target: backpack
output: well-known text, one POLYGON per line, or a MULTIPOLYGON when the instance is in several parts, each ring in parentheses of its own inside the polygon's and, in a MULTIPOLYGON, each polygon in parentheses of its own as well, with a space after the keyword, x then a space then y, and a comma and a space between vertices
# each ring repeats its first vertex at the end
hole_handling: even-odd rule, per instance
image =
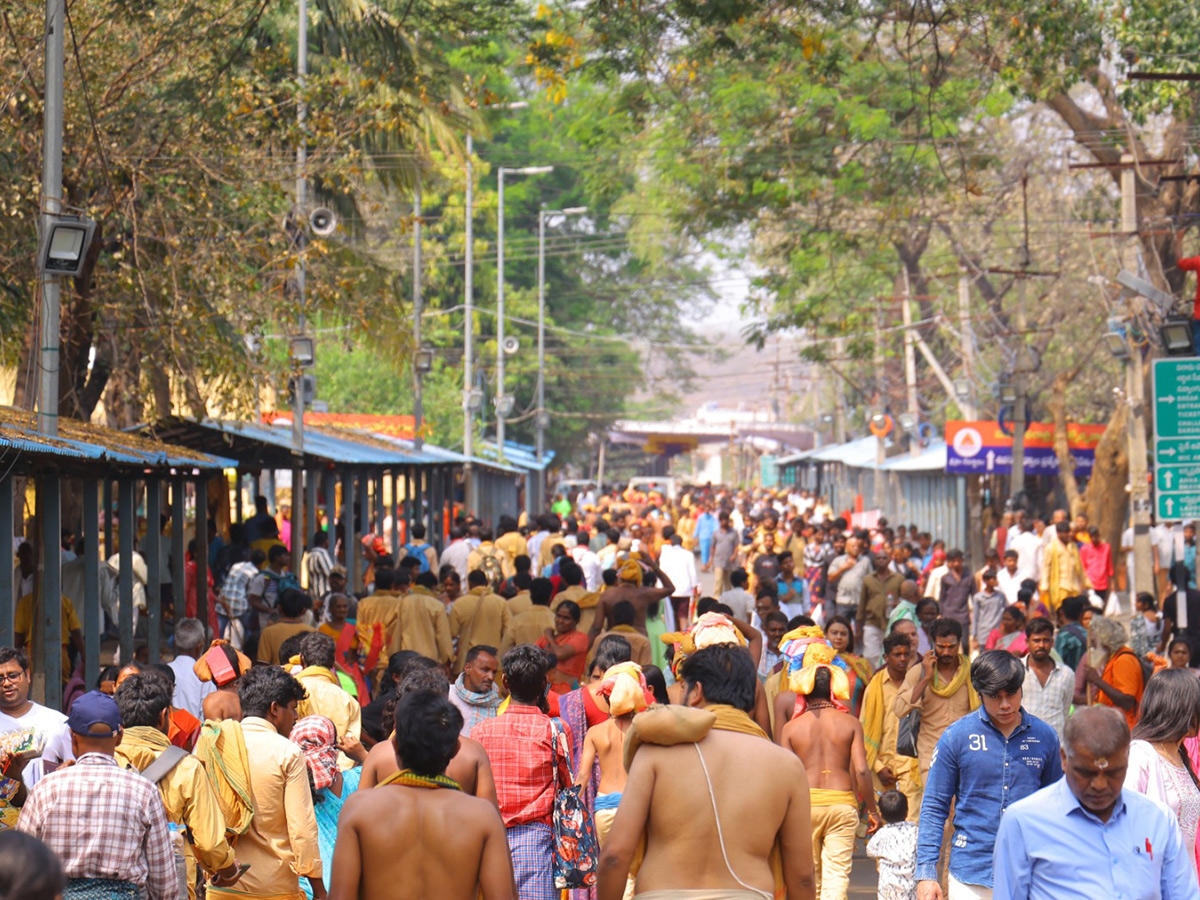
POLYGON ((419 560, 420 564, 419 572, 422 573, 431 571, 430 565, 425 551, 430 549, 430 545, 425 542, 420 544, 407 544, 404 546, 405 554, 405 558, 411 557, 419 560))
MULTIPOLYGON (((188 839, 185 828, 173 822, 167 821, 179 887, 179 896, 186 896, 188 892, 188 881, 185 844, 188 839)), ((186 757, 190 755, 187 751, 175 746, 168 746, 153 763, 139 774, 156 786, 186 757)))
POLYGON ((276 585, 276 598, 284 591, 290 589, 300 591, 304 590, 298 578, 289 570, 284 571, 283 573, 278 575, 268 568, 263 570, 263 574, 276 585))
POLYGON ((489 587, 494 592, 503 579, 503 571, 501 563, 493 548, 479 549, 480 557, 478 569, 483 572, 487 579, 489 587))

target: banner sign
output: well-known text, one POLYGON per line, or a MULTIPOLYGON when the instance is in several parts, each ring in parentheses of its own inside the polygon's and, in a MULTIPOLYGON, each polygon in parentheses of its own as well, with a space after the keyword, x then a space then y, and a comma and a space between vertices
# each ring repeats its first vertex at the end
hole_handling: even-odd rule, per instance
MULTIPOLYGON (((957 474, 1012 474, 1013 441, 995 421, 947 421, 945 428, 945 438, 947 446, 947 472, 957 474)), ((1057 475, 1060 470, 1054 448, 1055 425, 1034 422, 1026 429, 1024 445, 1024 470, 1027 475, 1057 475)), ((1095 451, 1106 426, 1069 423, 1067 436, 1076 476, 1089 475, 1094 465, 1095 451)))
MULTIPOLYGON (((304 423, 314 425, 327 425, 377 433, 404 439, 412 439, 414 435, 414 417, 410 415, 382 415, 368 414, 304 412, 304 423)), ((292 411, 284 411, 262 412, 262 420, 264 424, 272 424, 276 422, 292 423, 292 411)))

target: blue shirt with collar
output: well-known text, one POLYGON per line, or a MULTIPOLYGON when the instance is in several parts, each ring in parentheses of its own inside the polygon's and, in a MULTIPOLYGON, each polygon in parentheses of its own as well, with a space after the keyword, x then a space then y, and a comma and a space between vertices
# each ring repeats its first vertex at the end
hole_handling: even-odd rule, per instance
POLYGON ((949 726, 937 742, 926 783, 920 816, 915 879, 938 881, 937 869, 944 828, 951 804, 955 800, 954 833, 950 847, 949 871, 960 883, 991 887, 993 880, 993 850, 1001 815, 1011 805, 1063 777, 1058 736, 1050 725, 1022 710, 1020 722, 1007 739, 990 720, 983 706, 949 726))
POLYGON ((996 840, 994 897, 1015 900, 1190 900, 1200 895, 1190 847, 1185 848, 1174 815, 1154 801, 1131 790, 1123 790, 1106 823, 1081 806, 1064 778, 1011 806, 1003 815, 996 840))

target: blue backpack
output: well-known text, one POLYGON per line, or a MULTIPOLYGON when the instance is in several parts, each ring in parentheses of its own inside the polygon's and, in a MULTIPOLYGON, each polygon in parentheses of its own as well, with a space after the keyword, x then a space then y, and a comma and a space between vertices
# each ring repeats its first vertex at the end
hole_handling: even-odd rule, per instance
POLYGON ((410 557, 418 559, 420 563, 419 572, 423 573, 431 571, 430 565, 425 551, 431 549, 431 545, 424 543, 418 544, 407 544, 404 546, 405 554, 405 558, 410 557))

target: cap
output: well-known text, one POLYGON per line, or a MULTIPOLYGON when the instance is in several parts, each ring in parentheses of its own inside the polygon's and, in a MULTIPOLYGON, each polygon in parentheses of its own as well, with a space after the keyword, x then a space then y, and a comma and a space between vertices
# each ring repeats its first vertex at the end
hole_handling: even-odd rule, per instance
POLYGON ((108 737, 115 736, 122 726, 122 720, 116 701, 110 696, 98 690, 93 690, 78 697, 71 706, 67 724, 72 732, 81 736, 96 737, 108 737), (92 730, 95 725, 107 725, 108 733, 92 730))

